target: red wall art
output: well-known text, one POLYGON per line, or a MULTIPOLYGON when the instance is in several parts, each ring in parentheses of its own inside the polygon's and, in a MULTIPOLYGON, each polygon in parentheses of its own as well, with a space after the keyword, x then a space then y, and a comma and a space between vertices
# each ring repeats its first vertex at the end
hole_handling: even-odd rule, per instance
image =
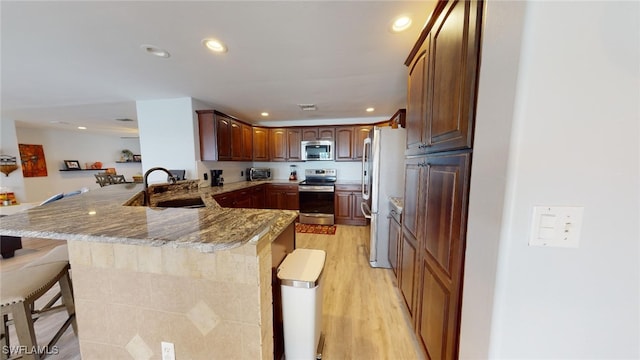
POLYGON ((22 144, 18 144, 22 167, 23 175, 25 177, 43 177, 47 176, 47 170, 44 153, 43 146, 41 145, 22 144))

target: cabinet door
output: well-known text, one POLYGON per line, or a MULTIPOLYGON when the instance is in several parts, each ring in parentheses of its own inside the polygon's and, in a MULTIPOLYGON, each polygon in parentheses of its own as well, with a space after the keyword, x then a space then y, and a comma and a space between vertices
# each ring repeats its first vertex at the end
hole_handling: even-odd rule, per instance
POLYGON ((251 161, 253 158, 253 134, 252 127, 246 124, 242 124, 243 144, 243 152, 242 159, 246 161, 251 161))
POLYGON ((426 159, 423 181, 426 195, 421 206, 426 209, 421 222, 424 224, 422 237, 418 240, 420 264, 420 283, 418 287, 416 304, 419 308, 417 319, 417 331, 419 339, 432 359, 456 359, 457 355, 461 307, 461 296, 466 240, 466 226, 470 162, 470 152, 461 154, 430 156, 426 159))
POLYGON ((266 189, 264 185, 260 185, 252 188, 251 189, 251 207, 254 208, 258 209, 262 209, 266 208, 266 193, 265 189, 266 189))
POLYGON ((253 161, 269 161, 269 131, 267 128, 253 127, 253 161))
POLYGON ((318 128, 302 128, 302 140, 307 141, 313 141, 318 139, 318 128))
POLYGON ((299 194, 297 190, 289 190, 283 193, 284 199, 284 205, 281 209, 290 210, 299 210, 299 194))
POLYGON ((231 159, 238 161, 243 160, 244 153, 243 142, 243 132, 241 123, 234 120, 230 120, 231 132, 231 159))
POLYGON ((336 130, 335 153, 335 161, 351 161, 353 157, 353 151, 352 153, 354 147, 353 143, 354 139, 353 132, 353 127, 337 127, 336 130))
POLYGON ((286 161, 288 148, 287 141, 287 129, 282 128, 280 129, 270 129, 270 142, 269 140, 270 148, 270 155, 271 161, 286 161))
POLYGON ((354 133, 353 150, 352 152, 353 156, 352 160, 358 160, 358 161, 362 160, 363 152, 364 140, 370 136, 373 126, 358 126, 354 128, 354 133))
POLYGON ((213 196, 214 200, 222 207, 226 208, 231 207, 233 207, 235 202, 236 198, 235 194, 232 192, 228 192, 230 193, 225 193, 213 196))
POLYGON ((414 62, 409 70, 407 96, 406 130, 406 152, 411 154, 421 152, 424 147, 426 123, 426 117, 425 113, 427 84, 427 66, 430 37, 427 37, 414 62))
POLYGON ((428 152, 465 148, 470 148, 472 143, 473 124, 475 115, 475 101, 477 89, 477 68, 479 53, 481 17, 481 5, 476 1, 453 1, 443 10, 431 31, 431 49, 429 65, 429 75, 431 86, 427 99, 427 136, 428 152))
POLYGON ((297 128, 288 128, 287 131, 287 144, 288 148, 287 157, 287 161, 301 161, 301 130, 297 128))
POLYGON ((397 279, 398 273, 398 263, 400 244, 401 235, 401 231, 400 224, 393 219, 395 218, 389 217, 389 252, 388 257, 392 269, 397 279))
POLYGON ((218 160, 232 160, 231 145, 231 119, 218 115, 216 115, 217 125, 217 138, 218 156, 218 160))
POLYGON ((347 221, 351 219, 353 205, 352 204, 353 199, 350 191, 335 191, 334 196, 334 217, 336 222, 343 221, 347 221))
POLYGON ((205 112, 198 112, 199 136, 200 144, 200 152, 201 160, 206 161, 218 161, 217 152, 217 142, 216 131, 217 126, 214 117, 213 111, 209 111, 205 112))
POLYGON ((416 267, 417 261, 417 241, 413 236, 404 229, 404 232, 402 238, 402 242, 399 266, 399 273, 400 271, 399 281, 400 289, 409 311, 413 319, 415 316, 414 300, 415 292, 415 283, 417 271, 416 267))
POLYGON ((335 137, 335 131, 333 127, 319 127, 318 130, 318 139, 325 140, 331 140, 333 141, 335 137))
POLYGON ((252 198, 247 192, 246 196, 238 196, 235 202, 234 203, 234 207, 237 208, 252 208, 252 198))
POLYGON ((420 233, 419 225, 424 220, 420 217, 424 210, 421 200, 422 194, 420 187, 421 187, 421 175, 423 171, 423 165, 425 161, 425 157, 415 158, 405 160, 405 174, 404 197, 403 220, 402 225, 406 232, 409 232, 413 238, 418 238, 420 233))
POLYGON ((355 193, 352 193, 353 200, 351 201, 353 202, 352 207, 352 217, 354 221, 354 225, 366 225, 367 220, 361 210, 361 202, 363 201, 362 194, 358 192, 353 192, 355 193))

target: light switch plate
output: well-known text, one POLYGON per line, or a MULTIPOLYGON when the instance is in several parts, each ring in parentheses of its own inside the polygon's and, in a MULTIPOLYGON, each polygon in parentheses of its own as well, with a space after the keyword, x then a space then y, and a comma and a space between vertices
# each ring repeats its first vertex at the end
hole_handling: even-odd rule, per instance
POLYGON ((529 246, 555 247, 576 248, 579 246, 580 231, 582 224, 583 207, 553 206, 535 206, 533 212, 533 216, 530 236, 529 241, 529 246))

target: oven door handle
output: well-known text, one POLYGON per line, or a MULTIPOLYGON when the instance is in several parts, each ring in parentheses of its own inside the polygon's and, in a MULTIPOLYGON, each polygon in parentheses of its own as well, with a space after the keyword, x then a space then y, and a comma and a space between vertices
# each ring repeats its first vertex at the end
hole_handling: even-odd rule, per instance
POLYGON ((368 219, 371 219, 371 211, 369 206, 366 202, 362 201, 360 205, 363 216, 368 219))

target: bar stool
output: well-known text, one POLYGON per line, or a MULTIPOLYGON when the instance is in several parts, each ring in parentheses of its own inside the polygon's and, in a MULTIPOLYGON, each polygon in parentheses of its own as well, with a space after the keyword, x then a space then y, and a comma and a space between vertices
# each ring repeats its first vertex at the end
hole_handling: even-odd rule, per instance
MULTIPOLYGON (((56 333, 45 349, 52 350, 53 346, 71 324, 77 335, 77 326, 75 318, 75 309, 69 272, 70 266, 68 261, 67 246, 63 245, 55 248, 43 257, 32 262, 19 269, 2 273, 2 281, 0 285, 0 303, 3 322, 0 335, 2 340, 3 350, 11 349, 9 342, 8 325, 14 323, 20 347, 14 347, 13 350, 20 349, 24 351, 23 358, 37 360, 42 358, 35 334, 33 322, 46 313, 54 312, 66 309, 68 317, 56 333), (35 302, 57 283, 60 287, 60 292, 39 310, 35 306, 35 302), (63 305, 53 306, 61 296, 63 305), (8 314, 13 315, 10 320, 8 314)), ((7 351, 2 351, 2 358, 6 359, 7 351)))

